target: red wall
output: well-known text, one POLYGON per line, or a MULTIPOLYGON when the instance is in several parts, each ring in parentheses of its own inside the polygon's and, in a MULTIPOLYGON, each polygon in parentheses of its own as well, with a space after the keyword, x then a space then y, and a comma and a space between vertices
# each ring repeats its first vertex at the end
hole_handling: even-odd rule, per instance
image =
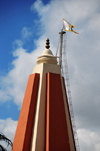
POLYGON ((61 80, 60 74, 47 73, 47 107, 46 124, 46 151, 70 151, 69 139, 68 134, 68 130, 66 120, 65 109, 64 105, 64 101, 62 89, 61 80))

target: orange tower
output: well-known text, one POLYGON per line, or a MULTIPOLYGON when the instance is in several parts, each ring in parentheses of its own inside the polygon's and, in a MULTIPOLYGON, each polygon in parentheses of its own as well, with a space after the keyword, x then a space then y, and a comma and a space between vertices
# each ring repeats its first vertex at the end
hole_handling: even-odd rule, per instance
POLYGON ((47 39, 46 42, 46 48, 43 52, 42 56, 38 57, 37 61, 37 65, 35 67, 33 72, 29 77, 29 78, 25 94, 21 111, 13 144, 12 151, 76 151, 75 143, 74 138, 71 120, 68 103, 67 94, 65 88, 64 79, 61 74, 61 70, 59 65, 57 63, 57 59, 52 53, 50 49, 49 43, 49 39, 47 39))

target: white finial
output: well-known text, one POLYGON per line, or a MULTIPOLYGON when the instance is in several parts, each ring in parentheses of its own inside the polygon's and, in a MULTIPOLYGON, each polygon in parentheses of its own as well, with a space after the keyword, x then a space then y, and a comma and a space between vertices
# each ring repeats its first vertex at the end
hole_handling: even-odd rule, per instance
POLYGON ((57 59, 53 54, 51 50, 49 49, 50 47, 49 43, 50 45, 50 43, 48 38, 47 37, 46 44, 45 48, 46 48, 43 52, 42 56, 38 57, 37 61, 38 65, 40 63, 44 63, 57 64, 57 59))

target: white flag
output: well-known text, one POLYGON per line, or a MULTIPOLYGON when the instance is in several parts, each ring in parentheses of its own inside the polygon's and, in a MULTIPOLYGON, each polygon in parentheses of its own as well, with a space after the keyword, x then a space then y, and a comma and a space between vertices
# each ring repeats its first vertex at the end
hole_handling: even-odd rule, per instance
POLYGON ((75 28, 75 26, 70 24, 69 22, 64 19, 63 20, 63 30, 68 31, 75 32, 73 33, 79 34, 77 32, 72 29, 75 28))

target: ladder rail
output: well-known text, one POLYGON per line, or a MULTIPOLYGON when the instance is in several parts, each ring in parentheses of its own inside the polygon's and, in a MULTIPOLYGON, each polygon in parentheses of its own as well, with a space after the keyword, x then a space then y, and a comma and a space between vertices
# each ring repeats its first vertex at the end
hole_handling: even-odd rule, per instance
MULTIPOLYGON (((64 38, 63 45, 64 47, 62 53, 62 61, 63 59, 62 64, 62 69, 63 67, 62 71, 64 71, 62 73, 64 77, 65 81, 65 85, 67 92, 66 90, 68 98, 69 109, 70 111, 72 124, 74 136, 75 142, 76 147, 77 151, 80 151, 79 142, 77 132, 75 121, 75 118, 73 109, 72 98, 70 86, 69 74, 68 65, 67 59, 66 44, 66 38, 65 40, 64 38)), ((63 37, 65 38, 65 36, 63 37)))

